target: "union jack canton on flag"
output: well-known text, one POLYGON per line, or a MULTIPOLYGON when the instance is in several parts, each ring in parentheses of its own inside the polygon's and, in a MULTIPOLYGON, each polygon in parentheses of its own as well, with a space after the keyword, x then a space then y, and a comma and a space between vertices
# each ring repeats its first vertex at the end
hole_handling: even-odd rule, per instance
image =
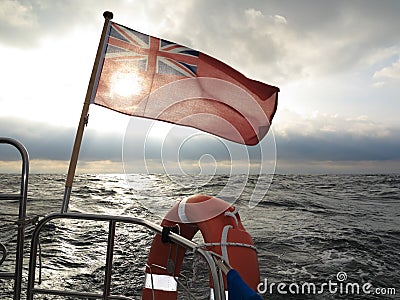
POLYGON ((172 42, 146 35, 114 23, 111 29, 107 51, 106 55, 106 59, 113 59, 119 61, 124 61, 128 63, 133 64, 140 70, 144 72, 163 74, 169 74, 178 76, 195 77, 197 69, 197 61, 199 56, 199 52, 172 42))

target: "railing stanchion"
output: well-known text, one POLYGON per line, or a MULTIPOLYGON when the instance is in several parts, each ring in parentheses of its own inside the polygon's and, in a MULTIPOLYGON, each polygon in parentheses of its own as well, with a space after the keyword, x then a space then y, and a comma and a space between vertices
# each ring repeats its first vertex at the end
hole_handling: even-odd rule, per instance
POLYGON ((111 280, 113 263, 113 258, 115 239, 115 235, 116 221, 114 220, 110 220, 109 225, 108 241, 107 246, 107 252, 105 269, 104 288, 104 300, 107 300, 110 295, 111 280))

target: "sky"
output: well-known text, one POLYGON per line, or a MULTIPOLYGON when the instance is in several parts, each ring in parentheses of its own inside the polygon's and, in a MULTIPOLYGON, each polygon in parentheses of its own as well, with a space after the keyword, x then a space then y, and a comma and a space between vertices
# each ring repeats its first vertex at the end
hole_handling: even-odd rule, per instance
MULTIPOLYGON (((0 136, 14 137, 27 146, 31 161, 31 173, 66 173, 77 127, 104 20, 102 14, 106 9, 114 13, 114 21, 144 33, 170 40, 208 54, 230 65, 248 77, 280 87, 278 109, 267 137, 259 147, 244 148, 228 142, 222 143, 213 137, 163 124, 155 124, 133 118, 92 105, 79 159, 77 173, 159 172, 163 169, 174 171, 217 172, 233 171, 239 173, 262 158, 266 162, 263 171, 287 174, 366 173, 400 173, 400 41, 398 31, 400 27, 400 0, 369 1, 287 0, 190 0, 186 1, 90 0, 0 0, 0 136)), ((0 145, 0 173, 19 171, 18 155, 9 147, 0 145)), ((261 168, 255 163, 256 172, 261 168)))

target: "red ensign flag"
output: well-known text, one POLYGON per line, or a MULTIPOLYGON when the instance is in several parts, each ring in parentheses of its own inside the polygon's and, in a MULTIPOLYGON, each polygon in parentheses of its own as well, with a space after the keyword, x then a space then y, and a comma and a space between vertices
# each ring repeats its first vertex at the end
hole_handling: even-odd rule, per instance
POLYGON ((110 21, 101 63, 102 67, 94 87, 95 91, 92 95, 91 103, 103 106, 128 115, 150 118, 196 128, 235 142, 248 145, 255 145, 266 135, 277 107, 278 88, 248 78, 222 62, 198 51, 161 39, 146 35, 110 21))

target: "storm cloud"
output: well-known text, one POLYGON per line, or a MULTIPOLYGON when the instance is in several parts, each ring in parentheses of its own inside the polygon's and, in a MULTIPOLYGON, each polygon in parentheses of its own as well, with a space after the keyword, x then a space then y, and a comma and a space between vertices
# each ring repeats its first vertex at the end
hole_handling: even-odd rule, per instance
POLYGON ((277 141, 279 158, 285 160, 308 160, 331 161, 367 161, 400 160, 400 130, 392 129, 387 135, 379 137, 358 136, 347 133, 327 133, 316 135, 300 135, 294 132, 286 136, 277 136, 277 141))
MULTIPOLYGON (((144 162, 154 170, 160 170, 164 167, 172 166, 176 169, 178 163, 188 169, 197 169, 202 163, 204 168, 208 164, 220 163, 225 171, 243 164, 260 164, 262 159, 270 161, 275 159, 274 147, 276 142, 277 153, 276 157, 278 166, 301 162, 305 164, 331 162, 346 163, 350 168, 351 164, 356 165, 361 162, 400 162, 400 128, 382 128, 376 132, 369 132, 364 124, 363 131, 355 125, 362 121, 347 121, 353 125, 352 129, 340 131, 331 131, 321 127, 312 129, 308 128, 299 129, 294 127, 283 130, 272 130, 265 139, 267 146, 264 142, 257 146, 245 146, 222 140, 210 135, 200 133, 188 138, 188 130, 177 127, 173 134, 168 134, 163 138, 159 138, 146 136, 145 128, 137 127, 134 135, 102 133, 94 130, 87 129, 85 133, 80 154, 81 163, 101 161, 109 161, 122 164, 124 162, 126 171, 131 173, 135 171, 145 172, 144 162)), ((70 157, 75 134, 75 130, 71 128, 55 127, 48 127, 47 125, 13 119, 0 119, 0 135, 16 138, 26 146, 30 154, 30 159, 68 161, 70 157)), ((17 154, 3 146, 0 149, 1 160, 6 161, 19 159, 17 154)), ((282 171, 291 171, 285 167, 282 171)))
POLYGON ((179 2, 169 1, 167 6, 164 1, 116 1, 96 0, 49 1, 3 0, 0 6, 0 38, 3 44, 18 47, 33 47, 46 38, 54 39, 72 30, 80 30, 91 28, 102 19, 101 15, 104 10, 114 10, 115 19, 141 31, 175 41, 217 57, 257 79, 270 78, 277 80, 292 80, 301 76, 317 76, 326 72, 339 73, 360 66, 368 67, 398 53, 397 29, 400 25, 398 14, 400 10, 400 3, 394 0, 372 1, 315 1, 309 0, 291 1, 285 0, 255 1, 226 0, 220 1, 191 1, 179 2))
MULTIPOLYGON (((69 160, 71 155, 75 137, 76 129, 59 126, 50 126, 45 123, 41 123, 13 118, 0 118, 0 136, 14 138, 23 144, 27 149, 31 159, 42 160, 59 160, 64 161, 69 160)), ((87 161, 105 160, 120 161, 121 157, 121 143, 122 138, 114 134, 97 132, 89 129, 85 132, 81 148, 80 159, 87 161)), ((1 160, 14 160, 19 159, 19 154, 10 147, 2 146, 0 150, 1 160)))

